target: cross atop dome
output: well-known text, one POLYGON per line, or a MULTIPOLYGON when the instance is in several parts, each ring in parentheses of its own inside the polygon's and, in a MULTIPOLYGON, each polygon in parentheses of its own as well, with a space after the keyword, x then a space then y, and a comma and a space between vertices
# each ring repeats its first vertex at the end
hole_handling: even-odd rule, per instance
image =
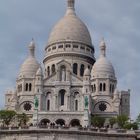
POLYGON ((75 1, 76 0, 67 0, 68 2, 68 8, 70 8, 74 9, 75 1))
POLYGON ((105 57, 106 57, 106 45, 103 37, 102 39, 99 46, 100 48, 100 56, 105 57))

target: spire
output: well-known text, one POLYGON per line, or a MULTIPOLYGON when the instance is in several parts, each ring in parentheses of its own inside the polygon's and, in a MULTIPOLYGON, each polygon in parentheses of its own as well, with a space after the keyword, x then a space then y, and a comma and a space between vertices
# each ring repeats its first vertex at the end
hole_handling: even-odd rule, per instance
POLYGON ((100 48, 100 56, 105 57, 106 57, 106 45, 103 37, 102 39, 99 46, 100 48))
POLYGON ((75 7, 74 9, 75 5, 75 0, 67 0, 67 8, 66 15, 75 15, 75 7))
POLYGON ((30 57, 34 57, 35 55, 35 43, 33 38, 28 47, 29 49, 29 55, 30 57))

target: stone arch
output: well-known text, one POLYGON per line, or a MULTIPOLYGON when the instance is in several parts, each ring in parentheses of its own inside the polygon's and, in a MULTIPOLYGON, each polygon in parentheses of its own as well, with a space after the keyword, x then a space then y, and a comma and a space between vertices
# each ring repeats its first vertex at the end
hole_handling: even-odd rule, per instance
POLYGON ((112 109, 111 105, 108 101, 102 100, 104 101, 98 101, 94 106, 94 111, 97 112, 108 112, 112 111, 112 109))
POLYGON ((72 90, 71 97, 70 96, 71 102, 71 109, 74 111, 78 111, 79 109, 79 104, 80 94, 79 90, 75 89, 76 90, 72 90))
POLYGON ((57 119, 55 122, 56 124, 61 126, 65 125, 65 120, 63 119, 57 119))
POLYGON ((51 122, 49 119, 45 118, 44 118, 40 120, 39 124, 42 126, 42 125, 45 126, 51 122))
POLYGON ((49 89, 45 90, 45 92, 40 96, 42 96, 41 101, 41 105, 42 107, 41 106, 42 110, 46 111, 50 111, 52 107, 51 104, 52 100, 53 90, 49 89))
POLYGON ((80 125, 80 120, 76 119, 73 119, 71 120, 69 125, 73 127, 81 126, 80 125))
POLYGON ((34 103, 32 101, 28 101, 24 100, 25 101, 22 101, 20 105, 19 105, 21 109, 19 110, 28 111, 32 111, 34 108, 34 103))

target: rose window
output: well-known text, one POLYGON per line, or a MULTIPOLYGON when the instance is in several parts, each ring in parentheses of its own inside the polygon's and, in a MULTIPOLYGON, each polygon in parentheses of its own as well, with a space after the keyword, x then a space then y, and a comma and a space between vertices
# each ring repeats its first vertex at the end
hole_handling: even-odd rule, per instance
POLYGON ((30 111, 32 107, 30 103, 25 103, 24 106, 24 110, 26 111, 30 111))
POLYGON ((99 110, 101 111, 105 111, 107 108, 106 104, 105 103, 101 103, 99 106, 99 110))

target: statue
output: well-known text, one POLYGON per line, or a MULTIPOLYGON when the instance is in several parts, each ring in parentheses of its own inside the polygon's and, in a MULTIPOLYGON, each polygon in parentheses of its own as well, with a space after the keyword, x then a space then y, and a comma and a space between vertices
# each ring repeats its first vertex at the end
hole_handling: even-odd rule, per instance
POLYGON ((66 79, 66 73, 65 68, 62 68, 61 79, 63 81, 67 80, 66 79))
POLYGON ((88 108, 88 103, 89 105, 88 99, 87 95, 86 97, 85 95, 85 108, 88 108))
POLYGON ((39 104, 39 100, 38 100, 37 96, 35 96, 34 101, 35 109, 38 109, 39 104))

